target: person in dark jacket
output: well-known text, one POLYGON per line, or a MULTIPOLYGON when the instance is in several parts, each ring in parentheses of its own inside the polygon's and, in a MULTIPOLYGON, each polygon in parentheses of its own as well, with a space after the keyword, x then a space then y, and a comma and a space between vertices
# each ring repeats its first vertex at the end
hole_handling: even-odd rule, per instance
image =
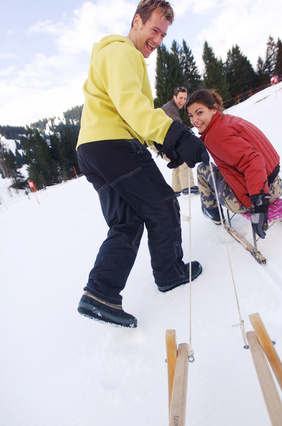
MULTIPOLYGON (((185 194, 185 195, 189 193, 189 187, 191 193, 198 194, 199 192, 198 188, 195 184, 192 170, 185 162, 182 165, 172 170, 172 188, 177 196, 181 196, 181 193, 185 194), (190 179, 190 187, 189 184, 189 177, 190 179)), ((175 121, 179 121, 182 122, 179 111, 184 107, 187 100, 187 89, 184 87, 177 87, 174 91, 173 98, 161 107, 166 114, 175 121)))
MULTIPOLYGON (((220 204, 226 207, 235 213, 252 213, 252 226, 258 237, 265 238, 267 226, 267 215, 269 205, 279 198, 282 194, 282 181, 278 174, 280 167, 280 157, 266 136, 253 124, 241 118, 223 113, 223 102, 219 94, 212 90, 200 89, 191 94, 186 105, 186 112, 191 122, 197 129, 216 165, 212 164, 213 173, 220 204)), ((220 224, 220 218, 210 166, 199 165, 197 172, 198 182, 201 198, 202 210, 205 216, 220 224)))

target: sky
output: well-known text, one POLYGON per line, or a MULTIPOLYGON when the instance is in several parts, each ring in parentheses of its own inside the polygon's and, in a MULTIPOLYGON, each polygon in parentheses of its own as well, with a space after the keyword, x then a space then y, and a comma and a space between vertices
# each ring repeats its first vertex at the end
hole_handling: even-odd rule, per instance
MULTIPOLYGON (((62 117, 63 112, 77 105, 82 105, 84 100, 82 90, 82 86, 87 76, 93 43, 99 41, 103 36, 114 33, 126 36, 130 29, 130 24, 138 2, 131 0, 104 0, 92 1, 70 0, 27 1, 15 0, 0 0, 1 8, 0 63, 0 125, 28 125, 41 119, 57 116, 62 117)), ((175 0, 170 3, 174 7, 176 18, 163 42, 169 50, 174 39, 179 43, 184 39, 192 51, 200 73, 203 69, 202 54, 205 40, 212 47, 216 56, 225 60, 228 50, 237 44, 255 68, 259 56, 265 59, 266 45, 270 34, 276 42, 278 38, 282 38, 281 22, 282 8, 282 0, 274 0, 268 3, 262 0, 237 0, 233 3, 228 0, 203 0, 199 2, 188 0, 175 0)), ((155 68, 156 52, 147 60, 150 79, 153 89, 155 82, 155 68)))
MULTIPOLYGON (((1 243, 0 332, 2 344, 0 354, 0 425, 6 426, 168 426, 168 388, 165 339, 166 330, 175 330, 177 344, 188 343, 194 352, 195 362, 189 363, 186 426, 272 426, 270 421, 250 351, 243 348, 244 342, 238 322, 241 316, 247 333, 253 330, 248 315, 259 313, 280 359, 282 359, 282 328, 281 324, 282 298, 281 284, 282 268, 281 256, 282 223, 276 223, 267 232, 266 239, 258 241, 258 248, 268 261, 264 266, 260 264, 220 226, 216 226, 202 215, 199 195, 179 196, 181 217, 191 215, 191 221, 181 220, 184 261, 199 260, 204 272, 190 285, 185 285, 166 293, 159 292, 153 278, 145 229, 137 257, 123 293, 123 309, 138 318, 138 326, 134 329, 119 328, 87 319, 77 313, 77 306, 100 246, 107 234, 108 228, 101 212, 98 194, 83 176, 26 196, 24 192, 6 191, 11 180, 0 178, 0 239, 1 243), (238 312, 231 271, 233 275, 241 314, 238 312)), ((226 112, 245 118, 259 126, 282 157, 281 131, 282 82, 257 93, 226 112)), ((237 214, 232 221, 234 228, 250 242, 252 242, 251 222, 237 214)), ((168 183, 171 184, 171 170, 167 168, 166 161, 152 155, 168 183)), ((268 380, 268 394, 275 395, 268 380)), ((278 398, 282 393, 275 379, 278 398)))

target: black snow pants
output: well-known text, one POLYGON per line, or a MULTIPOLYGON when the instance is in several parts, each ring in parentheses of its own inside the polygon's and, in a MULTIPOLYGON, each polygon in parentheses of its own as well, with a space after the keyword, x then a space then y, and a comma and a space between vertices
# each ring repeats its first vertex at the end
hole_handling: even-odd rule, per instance
POLYGON ((99 195, 102 211, 109 228, 107 237, 100 248, 93 268, 90 272, 86 289, 98 297, 111 303, 121 303, 122 297, 120 293, 124 288, 129 274, 135 261, 145 224, 148 234, 148 243, 151 259, 151 264, 155 281, 158 286, 164 286, 176 283, 185 276, 186 267, 182 259, 183 255, 182 247, 179 204, 172 189, 166 182, 150 153, 136 138, 131 140, 118 140, 100 141, 83 144, 78 147, 77 156, 80 170, 93 185, 99 195))

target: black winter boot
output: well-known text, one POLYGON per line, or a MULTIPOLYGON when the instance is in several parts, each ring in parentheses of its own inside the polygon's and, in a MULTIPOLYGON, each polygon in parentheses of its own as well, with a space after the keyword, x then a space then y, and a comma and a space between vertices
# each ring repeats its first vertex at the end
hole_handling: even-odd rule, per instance
POLYGON ((133 316, 127 313, 122 309, 122 305, 114 304, 109 303, 98 298, 86 291, 85 291, 79 303, 78 310, 79 313, 89 318, 101 321, 106 322, 119 326, 133 328, 137 328, 137 319, 133 316))
MULTIPOLYGON (((186 274, 185 272, 185 277, 178 282, 167 286, 158 286, 159 291, 164 292, 166 292, 189 282, 190 280, 189 263, 186 264, 187 270, 186 274)), ((191 281, 192 281, 198 277, 202 272, 202 267, 198 261, 192 261, 191 264, 192 268, 191 275, 191 281)))

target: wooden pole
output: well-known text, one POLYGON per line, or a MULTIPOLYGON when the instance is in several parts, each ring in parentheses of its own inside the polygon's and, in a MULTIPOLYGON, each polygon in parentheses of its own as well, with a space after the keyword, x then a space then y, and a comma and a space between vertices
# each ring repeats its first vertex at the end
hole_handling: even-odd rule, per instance
POLYGON ((268 364, 266 359, 262 348, 256 336, 256 333, 252 331, 246 333, 257 374, 270 418, 272 426, 281 426, 282 420, 282 406, 280 398, 268 364))
POLYGON ((176 333, 175 330, 167 330, 166 333, 166 342, 167 360, 168 380, 168 384, 169 406, 169 411, 170 409, 173 386, 175 371, 177 355, 176 333))
POLYGON ((189 363, 188 358, 189 348, 188 344, 185 343, 178 346, 178 352, 175 371, 173 389, 171 401, 169 421, 169 426, 185 426, 187 395, 188 371, 188 365, 189 363))
MULTIPOLYGON (((282 364, 277 353, 273 344, 263 323, 258 312, 249 316, 252 325, 254 329, 256 335, 263 349, 272 369, 281 390, 282 390, 282 364)), ((282 425, 282 419, 281 422, 282 425)))

